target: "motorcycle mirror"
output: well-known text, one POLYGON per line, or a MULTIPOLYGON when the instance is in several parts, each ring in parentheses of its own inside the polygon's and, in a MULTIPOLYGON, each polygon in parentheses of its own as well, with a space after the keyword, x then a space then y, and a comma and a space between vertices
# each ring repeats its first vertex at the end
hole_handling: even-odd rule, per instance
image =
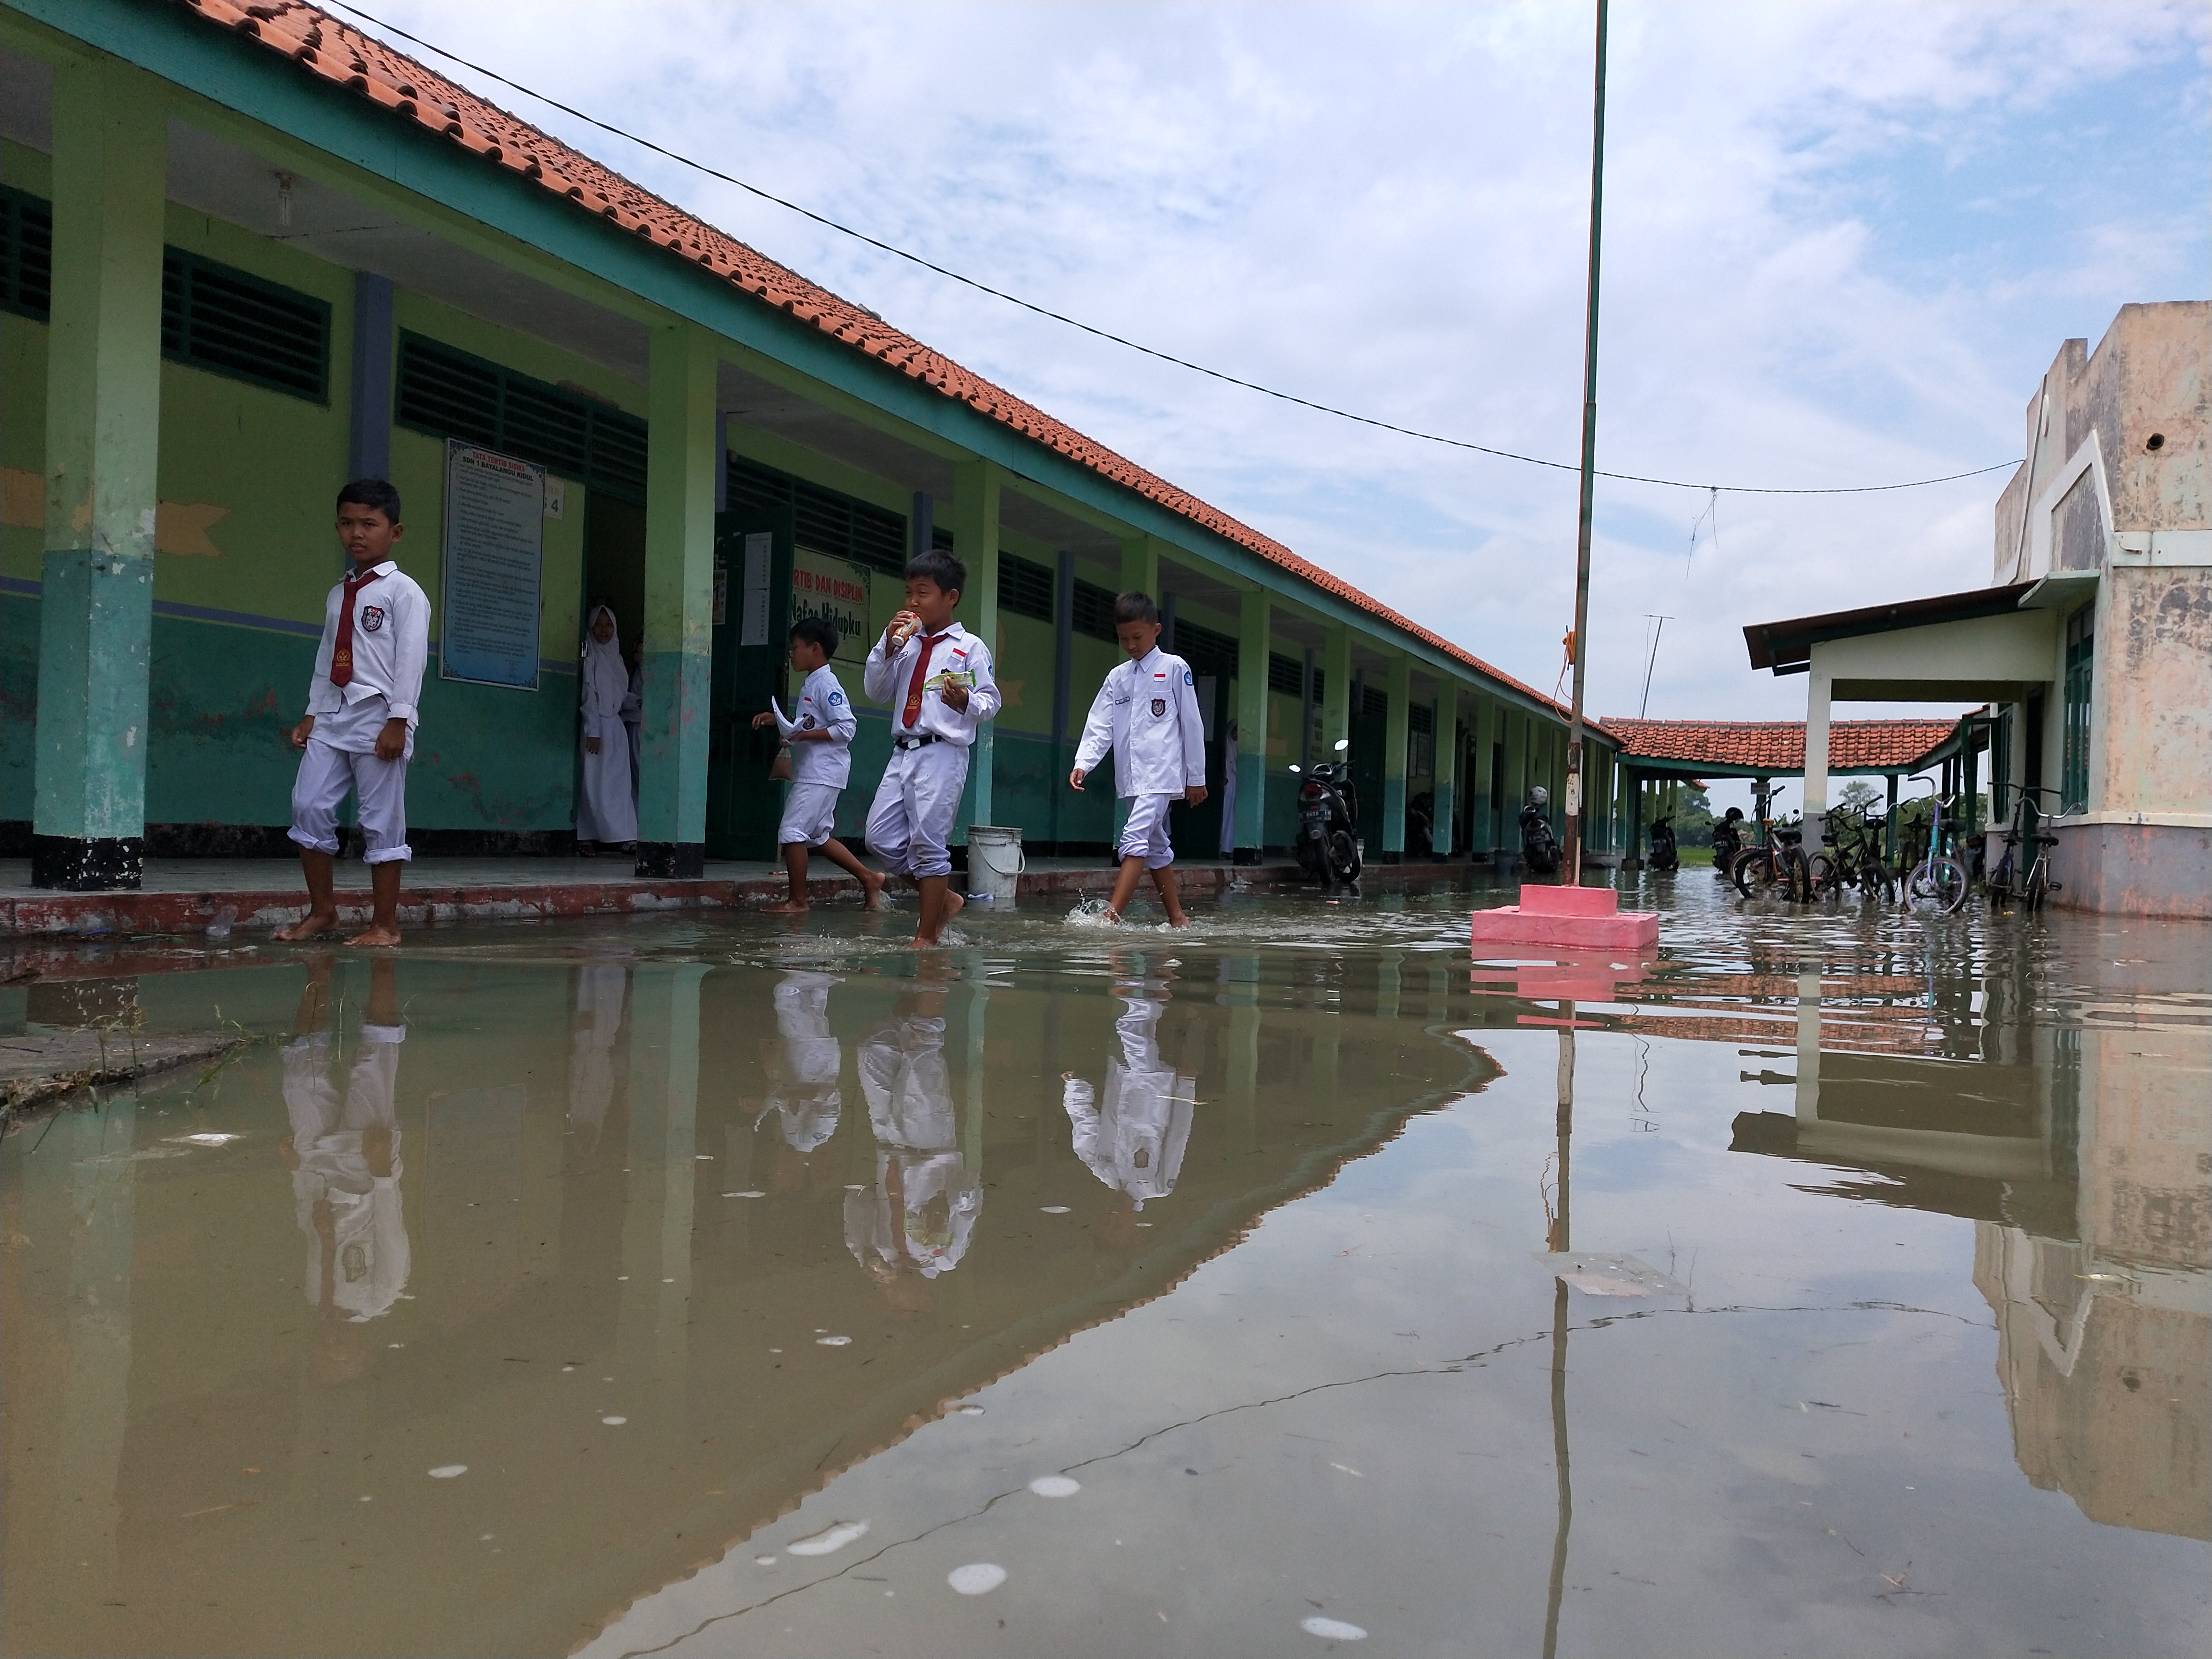
POLYGON ((1340 738, 1333 746, 1335 752, 1342 752, 1349 749, 1348 738, 1340 738))
POLYGON ((1295 763, 1288 766, 1288 770, 1294 775, 1301 773, 1302 768, 1295 763))

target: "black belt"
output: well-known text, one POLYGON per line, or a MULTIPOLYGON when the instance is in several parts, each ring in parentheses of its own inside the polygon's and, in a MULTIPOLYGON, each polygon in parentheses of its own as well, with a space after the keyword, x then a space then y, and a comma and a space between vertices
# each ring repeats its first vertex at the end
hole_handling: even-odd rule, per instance
POLYGON ((902 750, 911 750, 944 740, 939 734, 930 733, 896 736, 893 741, 895 748, 902 750))

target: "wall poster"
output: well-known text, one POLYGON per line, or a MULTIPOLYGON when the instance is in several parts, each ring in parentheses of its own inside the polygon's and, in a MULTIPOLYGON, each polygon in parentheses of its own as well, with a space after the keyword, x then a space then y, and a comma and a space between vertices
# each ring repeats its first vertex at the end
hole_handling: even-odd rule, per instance
POLYGON ((538 690, 543 538, 547 496, 544 468, 514 458, 448 439, 441 600, 440 609, 440 673, 444 679, 523 689, 538 690))
POLYGON ((835 628, 840 638, 840 659, 851 663, 865 656, 872 639, 870 626, 872 613, 872 572, 867 567, 801 547, 794 550, 790 612, 792 622, 811 616, 822 616, 835 628))

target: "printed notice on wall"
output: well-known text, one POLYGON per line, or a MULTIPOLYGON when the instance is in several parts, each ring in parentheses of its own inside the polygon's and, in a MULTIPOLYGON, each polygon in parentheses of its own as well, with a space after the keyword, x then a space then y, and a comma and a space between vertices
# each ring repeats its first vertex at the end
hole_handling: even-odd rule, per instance
POLYGON ((739 646, 743 647, 769 645, 770 580, 774 538, 771 532, 753 532, 744 536, 739 646))
POLYGON ((805 617, 820 617, 828 621, 839 635, 842 653, 850 660, 855 653, 843 647, 858 641, 862 656, 871 641, 872 574, 868 568, 802 547, 794 550, 790 611, 793 623, 805 617))
POLYGON ((537 690, 543 542, 546 496, 544 470, 519 459, 448 440, 442 592, 441 678, 453 680, 537 690))

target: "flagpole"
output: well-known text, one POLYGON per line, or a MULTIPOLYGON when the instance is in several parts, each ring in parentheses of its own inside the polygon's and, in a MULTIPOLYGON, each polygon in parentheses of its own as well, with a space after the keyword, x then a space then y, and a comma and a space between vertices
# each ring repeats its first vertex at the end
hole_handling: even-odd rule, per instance
POLYGON ((1565 803, 1564 878, 1566 884, 1579 884, 1583 848, 1582 822, 1584 801, 1584 697, 1594 495, 1607 0, 1596 0, 1593 131, 1585 356, 1575 605, 1571 647, 1572 685, 1565 803))

